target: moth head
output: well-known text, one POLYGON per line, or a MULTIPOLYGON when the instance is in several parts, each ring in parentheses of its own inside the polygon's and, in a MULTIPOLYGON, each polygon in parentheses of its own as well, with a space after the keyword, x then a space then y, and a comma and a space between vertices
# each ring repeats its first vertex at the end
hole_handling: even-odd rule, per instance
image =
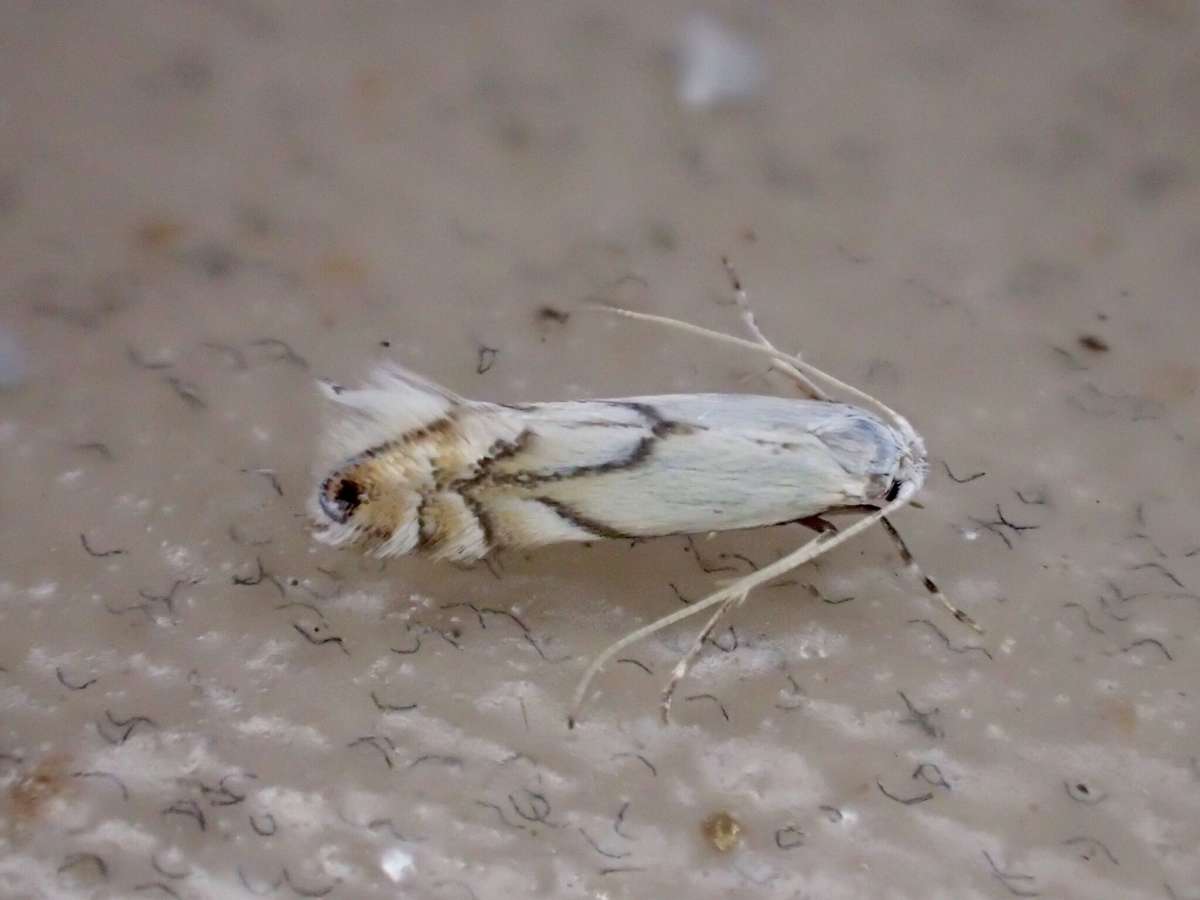
POLYGON ((901 418, 898 423, 900 435, 904 446, 900 458, 900 463, 893 477, 892 486, 888 487, 887 499, 889 503, 900 497, 914 497, 925 484, 925 479, 929 474, 929 459, 925 451, 925 442, 907 420, 901 418))
POLYGON ((900 450, 900 458, 884 497, 884 502, 891 502, 901 497, 910 498, 916 495, 924 485, 928 472, 927 453, 923 439, 907 420, 897 414, 892 414, 896 417, 893 423, 900 450))

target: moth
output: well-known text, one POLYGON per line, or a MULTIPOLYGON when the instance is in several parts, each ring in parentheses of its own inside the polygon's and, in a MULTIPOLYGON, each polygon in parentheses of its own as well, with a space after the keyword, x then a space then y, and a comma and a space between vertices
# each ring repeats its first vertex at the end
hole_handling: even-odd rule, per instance
POLYGON ((676 394, 562 402, 495 403, 472 400, 392 364, 376 369, 365 384, 352 390, 325 382, 321 386, 340 414, 324 434, 320 480, 309 505, 317 539, 332 546, 353 546, 379 558, 415 554, 438 560, 471 562, 503 549, 524 549, 563 542, 705 533, 799 522, 816 531, 815 537, 795 551, 620 639, 592 661, 576 689, 569 722, 573 724, 593 677, 624 647, 676 622, 712 608, 712 615, 674 669, 661 701, 666 721, 675 689, 719 620, 753 590, 882 522, 909 568, 957 620, 979 630, 919 569, 888 516, 912 502, 928 475, 927 453, 922 439, 905 418, 869 395, 776 348, 759 330, 737 274, 724 260, 742 318, 754 341, 659 316, 604 306, 614 314, 671 327, 749 349, 767 358, 809 395, 803 399, 723 393, 676 394), (836 512, 863 512, 861 518, 840 531, 824 517, 836 512), (856 403, 834 401, 819 383, 845 394, 856 403))

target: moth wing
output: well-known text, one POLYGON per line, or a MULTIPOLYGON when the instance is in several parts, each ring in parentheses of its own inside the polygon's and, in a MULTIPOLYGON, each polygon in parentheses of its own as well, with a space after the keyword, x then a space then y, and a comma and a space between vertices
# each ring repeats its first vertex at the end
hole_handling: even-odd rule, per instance
MULTIPOLYGON (((532 485, 525 495, 592 536, 644 536, 756 527, 814 515, 835 507, 872 503, 882 496, 901 463, 903 445, 895 430, 869 412, 844 404, 741 395, 712 394, 641 397, 579 404, 578 413, 606 401, 638 411, 645 421, 640 432, 622 428, 599 429, 592 438, 597 442, 608 434, 610 462, 564 471, 565 477, 532 485)), ((566 446, 581 443, 583 424, 550 421, 534 425, 542 457, 561 456, 566 446)))
POLYGON ((331 464, 354 456, 368 449, 443 419, 453 408, 470 403, 448 389, 393 363, 386 363, 374 369, 361 387, 348 388, 326 381, 318 381, 319 391, 336 406, 336 420, 325 429, 321 464, 331 464))
POLYGON ((897 430, 874 414, 856 406, 845 403, 752 395, 708 394, 687 394, 638 398, 667 419, 687 425, 734 434, 772 446, 784 446, 805 435, 817 439, 840 469, 855 477, 891 472, 904 448, 904 440, 897 430))
POLYGON ((640 445, 651 438, 655 418, 631 401, 616 400, 527 403, 514 410, 527 435, 525 450, 518 455, 498 461, 490 470, 495 476, 528 476, 536 479, 578 477, 583 473, 617 465, 637 452, 640 445))

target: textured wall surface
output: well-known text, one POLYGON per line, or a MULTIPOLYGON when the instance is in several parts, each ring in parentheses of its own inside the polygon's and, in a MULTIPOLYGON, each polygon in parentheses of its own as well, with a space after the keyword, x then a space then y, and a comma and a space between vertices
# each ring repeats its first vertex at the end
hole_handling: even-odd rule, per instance
POLYGON ((11 897, 815 898, 1200 898, 1200 401, 1200 217, 1200 10, 1184 1, 713 4, 709 28, 739 36, 726 76, 746 78, 724 105, 676 82, 693 9, 684 3, 232 2, 25 3, 7 3, 0 55, 0 895, 11 897), (715 537, 557 547, 465 570, 416 560, 372 561, 316 546, 303 515, 321 410, 313 379, 356 380, 377 360, 394 359, 475 398, 511 401, 699 390, 790 392, 755 356, 584 311, 597 298, 738 331, 719 258, 735 258, 768 335, 903 410, 925 435, 934 463, 923 506, 897 518, 918 560, 987 630, 981 639, 957 626, 909 579, 882 532, 872 532, 758 593, 725 624, 683 685, 672 726, 658 722, 657 693, 698 625, 680 626, 637 646, 602 676, 577 730, 564 725, 571 690, 590 657, 619 636, 808 539, 797 525, 715 537), (702 824, 723 812, 742 829, 725 853, 702 824))

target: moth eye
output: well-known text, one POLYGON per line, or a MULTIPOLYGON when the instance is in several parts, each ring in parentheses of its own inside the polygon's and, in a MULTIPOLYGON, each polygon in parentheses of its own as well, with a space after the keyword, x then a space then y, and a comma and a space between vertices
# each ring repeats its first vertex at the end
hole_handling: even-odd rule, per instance
POLYGON ((319 497, 321 508, 329 518, 340 524, 345 523, 362 502, 362 488, 357 482, 349 478, 330 478, 324 483, 319 497))

